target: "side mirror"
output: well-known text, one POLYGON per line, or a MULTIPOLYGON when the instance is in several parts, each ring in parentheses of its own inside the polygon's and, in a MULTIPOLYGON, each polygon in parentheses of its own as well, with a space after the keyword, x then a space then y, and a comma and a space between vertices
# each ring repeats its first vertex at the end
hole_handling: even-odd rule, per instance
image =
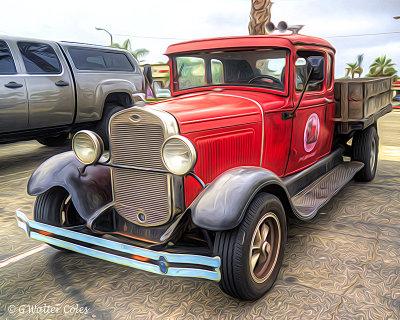
POLYGON ((147 80, 150 86, 153 82, 151 66, 150 64, 147 64, 143 66, 143 74, 144 76, 147 80))
POLYGON ((325 68, 325 61, 324 57, 318 56, 311 56, 307 58, 307 74, 309 74, 312 68, 312 72, 310 78, 310 82, 317 82, 322 81, 324 80, 325 68))

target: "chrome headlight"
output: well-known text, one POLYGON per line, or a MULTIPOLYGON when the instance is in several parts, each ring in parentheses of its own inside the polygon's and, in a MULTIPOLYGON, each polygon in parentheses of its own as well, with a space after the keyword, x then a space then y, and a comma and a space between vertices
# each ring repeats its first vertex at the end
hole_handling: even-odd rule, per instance
POLYGON ((177 175, 183 175, 191 171, 194 167, 196 163, 197 159, 197 154, 196 149, 192 142, 188 139, 182 136, 176 135, 168 138, 164 143, 161 150, 163 163, 170 172, 177 175))
POLYGON ((93 164, 99 160, 104 151, 104 146, 103 142, 99 136, 95 133, 91 131, 87 130, 81 130, 74 135, 72 142, 72 148, 74 153, 78 160, 87 165, 93 164))

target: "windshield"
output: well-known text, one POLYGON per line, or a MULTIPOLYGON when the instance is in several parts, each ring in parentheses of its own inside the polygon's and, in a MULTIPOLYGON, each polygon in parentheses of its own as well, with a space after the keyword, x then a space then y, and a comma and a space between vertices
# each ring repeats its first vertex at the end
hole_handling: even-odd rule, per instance
POLYGON ((204 52, 197 54, 184 55, 175 57, 176 75, 174 82, 174 87, 175 91, 207 86, 222 86, 226 85, 258 87, 263 87, 280 91, 285 91, 285 81, 286 59, 289 50, 265 49, 262 50, 217 52, 204 52))

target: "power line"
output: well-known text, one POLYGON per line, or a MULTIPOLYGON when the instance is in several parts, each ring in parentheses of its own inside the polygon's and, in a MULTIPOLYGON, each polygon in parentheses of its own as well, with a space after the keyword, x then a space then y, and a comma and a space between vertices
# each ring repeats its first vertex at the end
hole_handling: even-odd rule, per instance
POLYGON ((355 37, 370 36, 381 35, 396 34, 400 34, 400 32, 384 32, 380 33, 368 33, 364 34, 348 35, 330 36, 323 37, 326 38, 338 38, 355 37))

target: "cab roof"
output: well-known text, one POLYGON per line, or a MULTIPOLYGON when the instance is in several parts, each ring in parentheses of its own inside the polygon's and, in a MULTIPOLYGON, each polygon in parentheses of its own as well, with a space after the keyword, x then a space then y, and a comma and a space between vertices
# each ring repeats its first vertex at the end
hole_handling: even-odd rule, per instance
POLYGON ((254 35, 242 36, 224 37, 194 40, 173 44, 168 47, 165 53, 167 55, 178 53, 195 52, 213 50, 223 50, 229 48, 244 48, 267 47, 282 47, 291 48, 295 45, 313 45, 320 46, 332 49, 335 53, 334 47, 327 41, 321 38, 311 36, 296 34, 286 34, 282 35, 254 35))

